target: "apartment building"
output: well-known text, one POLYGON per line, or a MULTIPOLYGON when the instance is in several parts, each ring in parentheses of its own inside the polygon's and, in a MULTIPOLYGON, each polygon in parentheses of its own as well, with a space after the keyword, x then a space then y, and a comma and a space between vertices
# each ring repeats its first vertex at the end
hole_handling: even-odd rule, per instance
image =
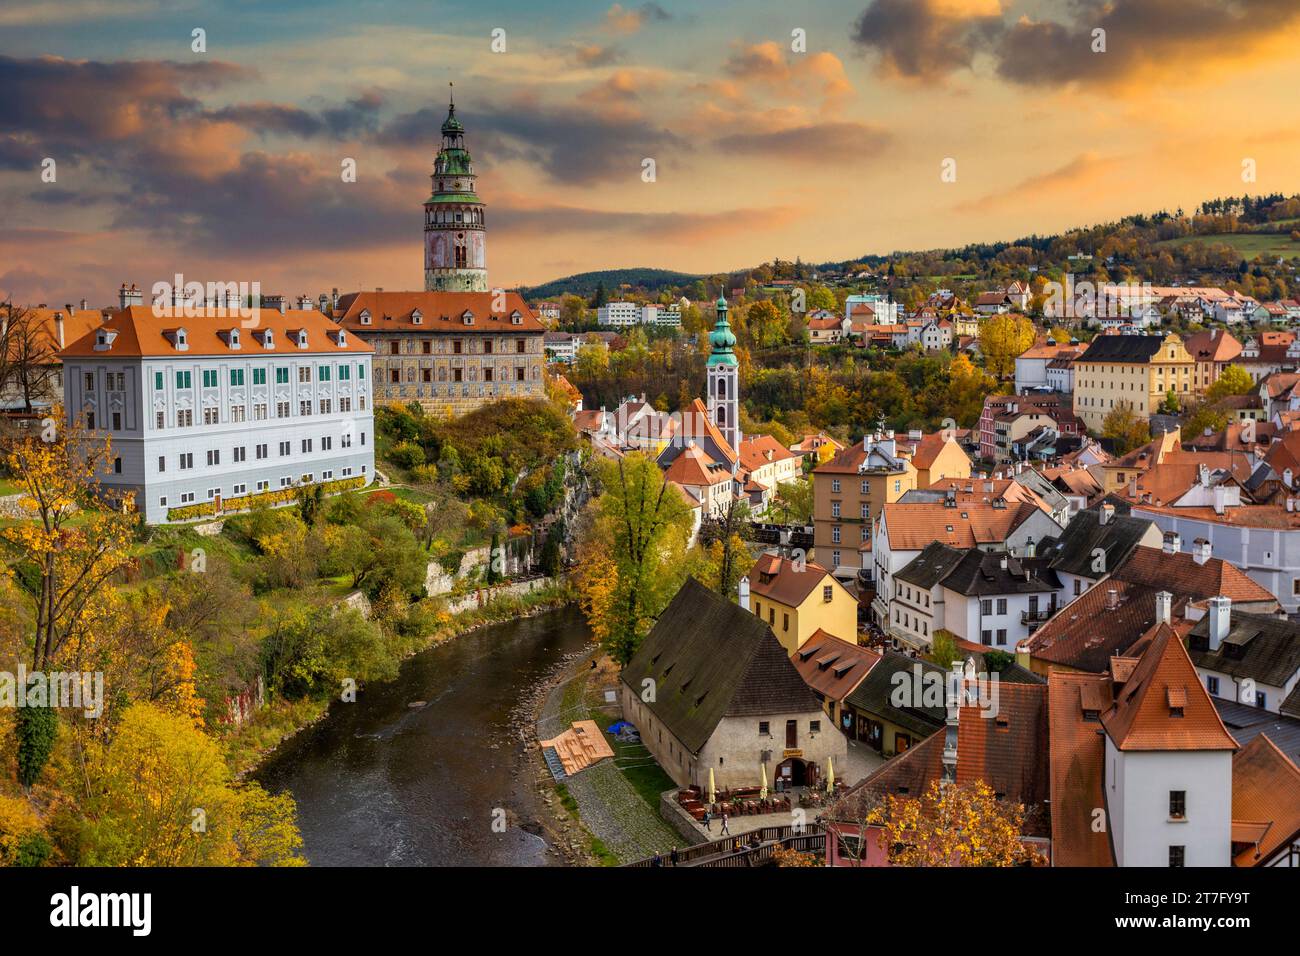
POLYGON ((896 501, 917 486, 917 470, 901 452, 891 430, 881 434, 870 434, 817 467, 812 473, 814 502, 814 549, 819 562, 839 578, 853 578, 862 569, 870 570, 871 524, 885 504, 896 501))
POLYGON ((1194 396, 1194 373, 1197 363, 1178 336, 1172 333, 1166 336, 1129 334, 1099 335, 1075 361, 1074 412, 1092 432, 1100 432, 1105 416, 1118 406, 1126 402, 1143 421, 1153 415, 1171 391, 1183 404, 1194 396))
POLYGON ((374 471, 371 347, 315 310, 263 310, 250 328, 222 309, 191 309, 199 314, 157 317, 150 306, 127 306, 63 350, 65 413, 110 436, 115 459, 103 482, 106 490, 135 493, 137 509, 153 524, 248 506, 253 495, 348 479, 367 484, 374 471))

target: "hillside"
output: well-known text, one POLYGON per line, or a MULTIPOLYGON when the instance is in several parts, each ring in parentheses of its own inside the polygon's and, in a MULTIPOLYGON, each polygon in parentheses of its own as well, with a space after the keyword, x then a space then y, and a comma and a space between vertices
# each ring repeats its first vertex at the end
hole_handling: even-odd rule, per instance
POLYGON ((624 284, 634 287, 642 287, 655 294, 662 289, 683 286, 694 282, 702 276, 654 268, 638 267, 633 268, 588 272, 554 280, 540 285, 521 289, 521 294, 530 300, 553 298, 569 292, 590 299, 600 283, 611 294, 624 284))

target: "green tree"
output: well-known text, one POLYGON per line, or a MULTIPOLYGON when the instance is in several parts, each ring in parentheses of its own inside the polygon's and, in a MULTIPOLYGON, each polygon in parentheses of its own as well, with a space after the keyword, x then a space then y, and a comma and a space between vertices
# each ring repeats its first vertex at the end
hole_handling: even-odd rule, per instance
POLYGON ((1215 381, 1210 385, 1205 394, 1205 403, 1212 404, 1226 397, 1248 394, 1256 390, 1257 385, 1248 372, 1239 365, 1227 365, 1215 381))

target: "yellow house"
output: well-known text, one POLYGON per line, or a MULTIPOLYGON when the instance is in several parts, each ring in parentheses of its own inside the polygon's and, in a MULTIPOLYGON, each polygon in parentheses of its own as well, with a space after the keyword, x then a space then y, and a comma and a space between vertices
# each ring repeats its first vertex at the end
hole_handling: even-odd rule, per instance
POLYGON ((1156 335, 1098 335, 1075 361, 1074 412, 1092 432, 1100 432, 1105 418, 1115 407, 1127 403, 1143 421, 1156 412, 1171 390, 1182 404, 1194 395, 1196 361, 1177 334, 1171 333, 1163 337, 1156 335))
POLYGON ((943 480, 955 478, 969 478, 972 472, 970 458, 950 433, 940 432, 923 434, 917 430, 909 433, 907 442, 903 442, 904 452, 909 444, 912 450, 910 460, 916 471, 916 488, 925 489, 943 480))
POLYGON ((857 640, 857 600, 827 570, 813 562, 796 560, 772 553, 761 555, 747 579, 748 593, 742 584, 742 602, 747 596, 753 613, 768 624, 786 651, 792 655, 819 630, 851 643, 857 640))
POLYGON ((916 469, 905 450, 900 448, 891 430, 883 434, 867 435, 812 471, 813 497, 814 550, 817 561, 839 577, 852 578, 862 569, 870 567, 871 524, 884 504, 895 502, 907 492, 919 487, 916 469))

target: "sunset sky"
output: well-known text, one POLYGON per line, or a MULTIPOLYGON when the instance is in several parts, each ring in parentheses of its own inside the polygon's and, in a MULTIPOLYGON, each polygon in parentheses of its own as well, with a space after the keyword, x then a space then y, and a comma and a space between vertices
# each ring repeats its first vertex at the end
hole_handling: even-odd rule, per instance
POLYGON ((713 273, 777 257, 819 262, 875 253, 1014 238, 1232 194, 1300 191, 1300 3, 1295 0, 815 0, 717 0, 617 5, 584 1, 447 3, 338 0, 167 2, 148 0, 7 0, 0 13, 0 294, 25 301, 111 303, 122 280, 147 287, 180 271, 188 280, 260 282, 264 292, 313 295, 329 289, 422 287, 422 211, 451 80, 487 207, 489 277, 493 285, 514 286, 596 269, 644 266, 713 273), (943 159, 956 159, 957 182, 940 181, 943 159), (357 160, 358 182, 341 181, 345 158, 357 160), (55 159, 57 182, 41 182, 42 160, 55 159), (1242 160, 1256 160, 1257 182, 1242 183, 1242 160), (206 30, 206 54, 190 50, 195 28, 206 30), (1106 29, 1106 53, 1090 50, 1096 27, 1106 29), (656 161, 657 181, 642 181, 644 158, 656 161), (806 53, 791 50, 795 29, 806 31, 806 53), (505 30, 506 52, 492 52, 492 32, 505 30))

